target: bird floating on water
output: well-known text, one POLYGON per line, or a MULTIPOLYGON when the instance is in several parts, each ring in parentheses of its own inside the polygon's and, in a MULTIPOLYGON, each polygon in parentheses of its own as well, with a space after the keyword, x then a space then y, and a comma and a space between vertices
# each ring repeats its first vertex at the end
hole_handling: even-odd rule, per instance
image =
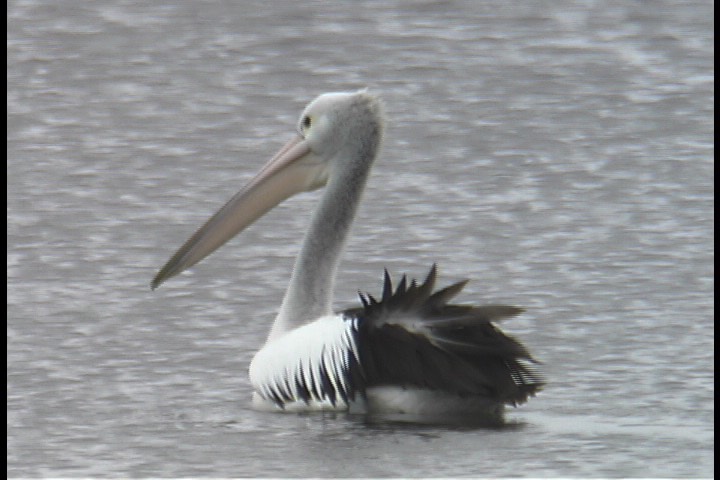
POLYGON ((540 390, 545 382, 531 364, 536 363, 523 344, 499 330, 495 322, 521 313, 523 309, 504 305, 471 306, 447 303, 465 287, 463 281, 435 291, 436 269, 434 264, 422 283, 402 277, 395 288, 387 271, 379 300, 368 294, 360 294, 361 306, 334 314, 332 308, 333 290, 338 264, 371 168, 380 148, 384 126, 383 108, 380 99, 366 90, 320 95, 305 108, 300 117, 296 135, 263 167, 257 175, 189 238, 157 274, 151 284, 153 290, 169 278, 193 266, 289 196, 322 187, 326 189, 315 212, 294 265, 289 285, 266 342, 251 361, 249 372, 255 408, 288 411, 329 410, 385 414, 479 416, 501 421, 505 405, 521 404, 540 390))

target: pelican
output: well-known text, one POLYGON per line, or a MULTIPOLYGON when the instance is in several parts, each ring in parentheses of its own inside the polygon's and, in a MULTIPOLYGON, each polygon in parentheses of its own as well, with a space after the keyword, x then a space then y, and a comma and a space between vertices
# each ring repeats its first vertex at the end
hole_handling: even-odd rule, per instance
POLYGON ((297 133, 250 181, 181 246, 151 281, 152 289, 203 259, 282 201, 300 192, 326 187, 295 262, 287 291, 265 343, 250 362, 249 377, 254 390, 252 401, 255 408, 285 411, 334 410, 383 414, 484 416, 490 419, 502 419, 505 405, 520 405, 542 388, 544 381, 532 364, 537 363, 520 342, 502 332, 494 322, 523 312, 520 308, 503 305, 456 305, 447 303, 464 288, 466 280, 435 291, 437 270, 434 264, 422 283, 403 276, 395 288, 386 269, 380 300, 368 294, 360 294, 361 306, 336 313, 332 310, 334 284, 339 261, 370 171, 380 148, 384 127, 383 105, 378 97, 366 90, 322 94, 308 105, 299 118, 297 133))

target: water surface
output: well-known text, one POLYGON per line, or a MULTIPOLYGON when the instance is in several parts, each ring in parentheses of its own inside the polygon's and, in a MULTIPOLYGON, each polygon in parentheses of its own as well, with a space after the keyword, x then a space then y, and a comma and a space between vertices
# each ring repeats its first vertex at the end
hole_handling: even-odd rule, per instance
POLYGON ((8 4, 8 283, 7 456, 9 476, 355 476, 710 477, 714 469, 713 7, 711 2, 538 2, 520 5, 501 2, 176 2, 42 2, 27 0, 8 4), (445 282, 472 279, 459 301, 524 305, 528 312, 502 326, 525 341, 542 362, 550 384, 538 397, 510 413, 511 428, 484 429, 396 424, 343 415, 274 415, 250 410, 247 368, 276 311, 317 192, 292 199, 192 271, 151 292, 148 283, 167 258, 206 217, 226 201, 291 134, 301 107, 321 92, 368 86, 384 96, 388 119, 387 136, 338 274, 337 308, 355 305, 357 289, 378 293, 383 268, 420 277, 436 261, 445 282))

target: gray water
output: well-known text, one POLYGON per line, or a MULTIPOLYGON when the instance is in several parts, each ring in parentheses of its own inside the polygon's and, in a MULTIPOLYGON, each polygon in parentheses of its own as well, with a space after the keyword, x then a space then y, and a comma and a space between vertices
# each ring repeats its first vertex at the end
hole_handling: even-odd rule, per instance
POLYGON ((7 471, 10 476, 213 476, 351 476, 710 477, 714 467, 713 3, 708 1, 384 2, 44 2, 29 0, 8 3, 8 182, 7 471), (527 312, 502 327, 523 340, 541 361, 549 382, 543 393, 509 414, 510 428, 481 429, 374 422, 347 415, 283 415, 251 411, 247 369, 275 314, 318 191, 293 198, 193 270, 151 293, 148 282, 173 251, 244 183, 291 134, 301 108, 319 93, 367 86, 384 96, 388 119, 386 138, 339 272, 336 307, 355 306, 357 289, 378 293, 383 268, 420 277, 437 261, 443 282, 473 279, 458 301, 506 303, 527 307, 527 312))

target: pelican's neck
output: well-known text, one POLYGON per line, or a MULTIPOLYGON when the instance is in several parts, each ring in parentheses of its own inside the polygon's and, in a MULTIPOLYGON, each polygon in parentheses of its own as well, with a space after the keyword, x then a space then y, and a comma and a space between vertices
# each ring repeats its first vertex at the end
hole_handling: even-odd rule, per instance
POLYGON ((297 327, 332 313, 332 306, 335 276, 339 261, 362 195, 376 151, 376 145, 367 146, 358 159, 357 150, 353 156, 356 160, 350 167, 331 174, 317 209, 312 218, 310 227, 305 236, 301 250, 296 260, 288 289, 277 317, 268 338, 268 342, 297 327))

